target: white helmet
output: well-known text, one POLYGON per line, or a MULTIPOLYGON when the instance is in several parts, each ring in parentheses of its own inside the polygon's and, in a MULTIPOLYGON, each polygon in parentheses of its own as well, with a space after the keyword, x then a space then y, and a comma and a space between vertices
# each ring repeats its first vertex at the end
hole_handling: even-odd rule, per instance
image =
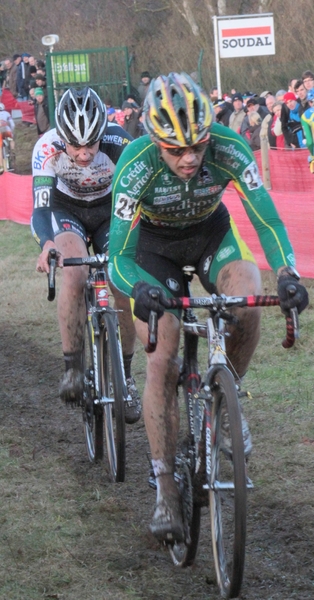
POLYGON ((55 111, 55 119, 57 132, 64 141, 69 144, 79 146, 92 145, 102 138, 107 124, 107 114, 105 106, 95 91, 88 87, 86 87, 80 91, 73 88, 68 89, 62 96, 55 111))

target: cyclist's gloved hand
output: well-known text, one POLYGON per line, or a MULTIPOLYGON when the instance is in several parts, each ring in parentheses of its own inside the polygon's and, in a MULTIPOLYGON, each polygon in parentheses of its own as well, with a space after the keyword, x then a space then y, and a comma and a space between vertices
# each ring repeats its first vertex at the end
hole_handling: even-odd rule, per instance
POLYGON ((296 307, 299 314, 305 309, 309 302, 309 297, 306 288, 298 282, 299 277, 295 270, 290 267, 288 267, 279 274, 277 282, 277 287, 281 310, 287 314, 291 308, 296 307), (294 286, 295 290, 295 293, 290 293, 294 286))
POLYGON ((133 286, 132 295, 135 301, 134 306, 134 315, 141 320, 145 322, 149 322, 149 317, 150 311, 156 311, 158 319, 162 317, 164 313, 164 309, 159 302, 158 298, 161 297, 166 298, 165 294, 160 286, 154 286, 144 281, 139 281, 133 286), (153 297, 154 295, 158 295, 157 299, 153 297))

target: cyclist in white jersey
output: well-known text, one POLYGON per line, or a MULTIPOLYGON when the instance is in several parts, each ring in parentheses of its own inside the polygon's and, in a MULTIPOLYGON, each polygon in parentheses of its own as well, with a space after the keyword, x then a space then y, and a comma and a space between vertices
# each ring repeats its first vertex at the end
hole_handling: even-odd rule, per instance
POLYGON ((5 109, 5 105, 2 103, 0 103, 0 176, 4 172, 3 155, 2 151, 3 143, 3 139, 7 138, 9 140, 11 157, 13 156, 14 150, 14 132, 15 124, 13 119, 10 113, 5 109))
MULTIPOLYGON (((83 257, 87 255, 87 245, 90 240, 95 252, 102 253, 107 251, 110 220, 112 179, 117 161, 124 149, 133 139, 119 125, 107 123, 106 107, 96 93, 89 87, 80 91, 70 88, 61 97, 55 113, 56 128, 49 131, 40 138, 34 148, 32 157, 34 206, 31 224, 33 234, 42 250, 37 262, 37 271, 49 273, 48 253, 51 248, 57 249, 58 263, 60 267, 64 257, 83 257)), ((60 384, 60 396, 66 402, 76 405, 81 403, 83 387, 83 377, 81 361, 85 315, 84 290, 86 271, 84 267, 64 268, 58 300, 58 317, 66 370, 60 384)), ((141 417, 141 403, 131 371, 131 362, 134 350, 135 332, 128 299, 111 286, 114 296, 123 312, 119 313, 125 370, 130 400, 125 411, 126 422, 133 423, 141 417)))

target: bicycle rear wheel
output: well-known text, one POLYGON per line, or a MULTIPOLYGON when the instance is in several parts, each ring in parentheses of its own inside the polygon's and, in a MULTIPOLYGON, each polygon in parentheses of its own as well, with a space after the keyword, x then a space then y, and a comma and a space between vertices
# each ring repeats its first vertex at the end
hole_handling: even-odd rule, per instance
POLYGON ((126 396, 126 388, 119 334, 118 322, 114 313, 108 311, 102 317, 102 321, 99 328, 99 334, 95 337, 90 315, 87 320, 85 328, 84 367, 84 392, 83 417, 85 438, 88 457, 92 461, 103 460, 106 454, 108 460, 110 477, 113 481, 120 482, 124 481, 125 475, 125 431, 124 404, 126 396))
POLYGON ((2 149, 3 159, 3 163, 4 171, 9 171, 10 167, 10 150, 8 145, 4 139, 2 149))
POLYGON ((240 407, 233 376, 227 368, 218 368, 214 373, 211 383, 213 399, 212 408, 208 411, 211 416, 211 478, 209 495, 210 499, 211 525, 212 542, 216 574, 221 594, 224 598, 238 598, 240 591, 243 577, 245 558, 246 521, 246 472, 240 407), (222 425, 223 421, 226 417, 227 412, 231 439, 232 457, 223 450, 222 425))
POLYGON ((119 482, 123 482, 125 478, 125 419, 124 406, 127 396, 127 391, 124 370, 118 322, 117 317, 114 311, 109 311, 104 314, 103 342, 101 346, 102 350, 101 387, 104 397, 113 399, 113 402, 105 403, 104 410, 107 454, 110 470, 110 474, 113 481, 119 482))
POLYGON ((93 330, 91 322, 91 316, 89 315, 85 325, 84 349, 83 358, 84 385, 83 400, 83 406, 82 410, 86 448, 88 457, 91 462, 102 460, 104 453, 104 410, 103 405, 99 403, 95 403, 96 398, 95 375, 98 371, 94 364, 93 341, 93 330))

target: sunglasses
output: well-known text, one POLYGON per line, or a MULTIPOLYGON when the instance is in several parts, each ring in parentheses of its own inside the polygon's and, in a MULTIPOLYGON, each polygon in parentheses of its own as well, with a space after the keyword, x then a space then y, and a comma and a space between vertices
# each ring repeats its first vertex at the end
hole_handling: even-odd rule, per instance
POLYGON ((161 148, 165 149, 171 156, 178 157, 182 157, 187 151, 192 152, 196 154, 201 154, 204 150, 208 141, 209 137, 209 135, 205 140, 195 145, 176 148, 162 144, 163 143, 160 144, 161 148))

